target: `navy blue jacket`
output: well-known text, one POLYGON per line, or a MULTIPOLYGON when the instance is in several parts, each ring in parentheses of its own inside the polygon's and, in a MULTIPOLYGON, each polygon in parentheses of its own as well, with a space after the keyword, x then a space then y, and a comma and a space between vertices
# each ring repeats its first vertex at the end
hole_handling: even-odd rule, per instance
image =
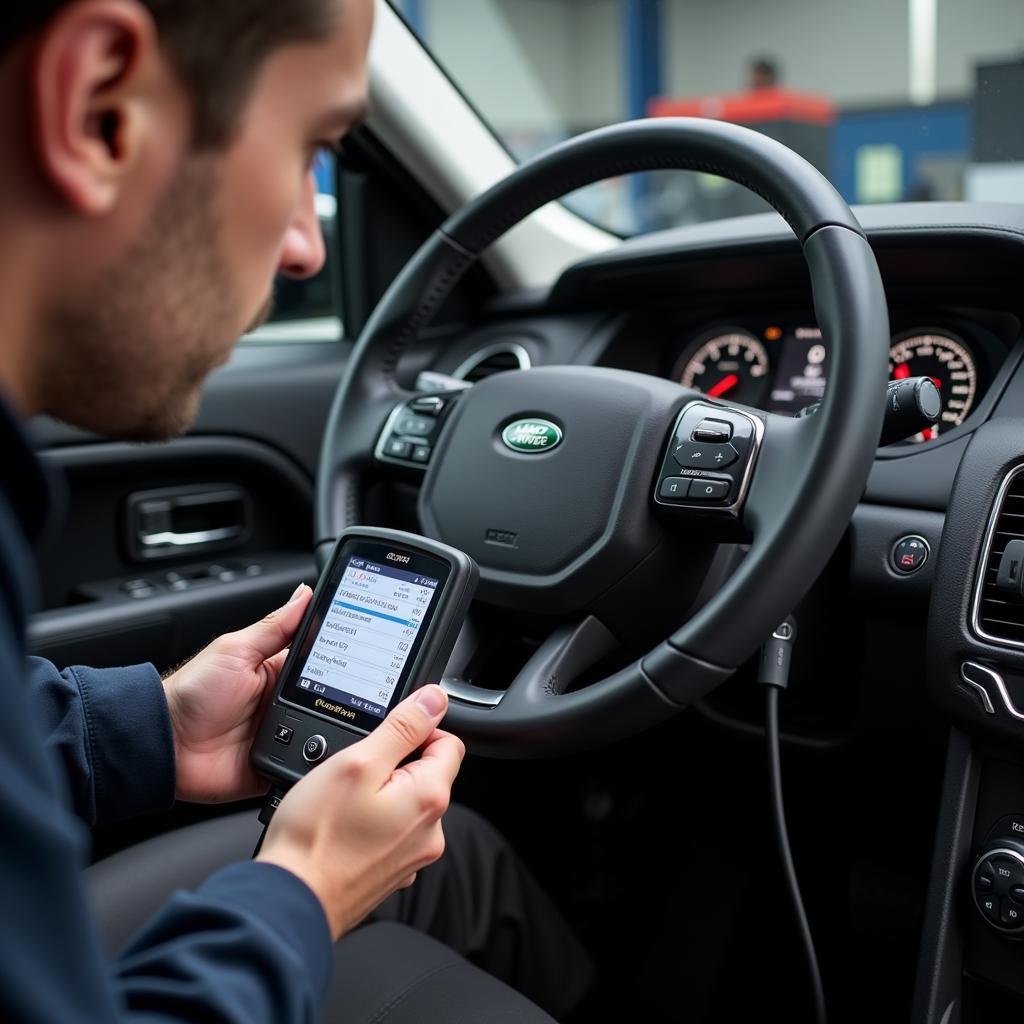
POLYGON ((25 658, 25 619, 36 604, 37 584, 32 548, 48 518, 51 498, 43 470, 11 415, 0 402, 0 1021, 11 1024, 203 1021, 287 1024, 316 1020, 330 973, 331 941, 325 915, 313 892, 293 874, 271 865, 250 862, 224 867, 194 892, 176 893, 113 963, 106 958, 86 904, 80 873, 87 862, 90 825, 170 806, 174 798, 174 750, 161 680, 152 666, 100 671, 77 667, 59 673, 48 661, 25 658))

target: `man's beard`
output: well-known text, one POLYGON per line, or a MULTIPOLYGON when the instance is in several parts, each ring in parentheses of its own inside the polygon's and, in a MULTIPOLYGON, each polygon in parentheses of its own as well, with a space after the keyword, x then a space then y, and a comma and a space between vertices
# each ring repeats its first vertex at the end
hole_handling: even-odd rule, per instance
POLYGON ((189 157, 159 200, 140 240, 84 295, 59 305, 45 328, 46 377, 41 383, 46 412, 75 425, 109 437, 131 440, 163 440, 187 430, 198 410, 202 382, 214 367, 225 360, 230 349, 237 308, 231 277, 221 249, 221 229, 215 207, 217 176, 213 158, 189 157))

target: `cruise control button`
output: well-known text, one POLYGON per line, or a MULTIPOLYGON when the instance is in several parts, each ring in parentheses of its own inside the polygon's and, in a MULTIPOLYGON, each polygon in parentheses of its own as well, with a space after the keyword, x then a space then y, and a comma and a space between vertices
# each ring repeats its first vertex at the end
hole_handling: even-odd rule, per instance
POLYGON ((1003 900, 1001 906, 1000 921, 1004 926, 1011 927, 1019 927, 1024 924, 1024 909, 1010 900, 1003 900))
POLYGON ((327 740, 321 735, 317 734, 308 738, 304 743, 302 754, 304 759, 311 764, 320 761, 325 755, 327 751, 327 740))
POLYGON ((689 497, 690 501, 706 502, 721 500, 727 497, 730 489, 729 481, 719 480, 693 479, 690 484, 689 497))
POLYGON ((975 888, 980 893, 988 892, 992 890, 994 884, 993 880, 990 876, 982 874, 978 874, 975 879, 975 888))
POLYGON ((691 436, 693 441, 707 443, 724 443, 729 441, 732 435, 732 428, 730 424, 724 421, 711 419, 705 419, 700 421, 694 429, 691 436))
POLYGON ((691 482, 688 478, 674 477, 667 477, 662 482, 659 489, 659 497, 666 500, 682 500, 686 498, 688 494, 691 482))
POLYGON ((689 468, 708 469, 722 469, 732 464, 739 458, 739 454, 731 444, 705 444, 693 442, 682 442, 676 446, 673 453, 676 462, 681 466, 689 468))
POLYGON ((412 448, 411 443, 397 438, 391 438, 386 443, 384 449, 385 454, 393 458, 408 459, 412 448))
POLYGON ((412 447, 411 456, 411 461, 423 464, 429 461, 431 453, 431 447, 424 445, 417 445, 412 447))
POLYGON ((997 924, 1000 923, 1000 899, 992 894, 978 898, 978 904, 984 916, 990 921, 997 924))

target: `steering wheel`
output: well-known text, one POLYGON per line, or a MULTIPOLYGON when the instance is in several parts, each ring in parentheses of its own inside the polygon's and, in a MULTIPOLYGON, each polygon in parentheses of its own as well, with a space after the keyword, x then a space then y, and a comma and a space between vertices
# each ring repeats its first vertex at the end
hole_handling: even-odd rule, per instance
POLYGON ((708 694, 753 654, 810 588, 840 540, 863 490, 878 443, 884 410, 889 340, 886 299, 874 256, 851 210, 822 175, 789 149, 754 131, 718 122, 683 118, 629 122, 581 135, 527 162, 448 219, 418 250, 383 297, 355 345, 326 424, 316 488, 315 526, 320 558, 341 529, 361 521, 367 488, 390 469, 379 457, 383 437, 416 396, 395 378, 399 359, 482 251, 531 212, 571 191, 608 177, 659 169, 697 170, 731 179, 765 198, 795 231, 809 272, 816 318, 831 354, 828 390, 815 416, 788 418, 706 397, 669 381, 611 368, 556 366, 501 373, 434 405, 445 412, 419 492, 418 511, 422 533, 471 553, 482 569, 479 596, 488 606, 555 616, 560 623, 503 692, 446 679, 451 700, 446 725, 477 752, 506 757, 550 756, 595 747, 652 726, 708 694), (742 535, 751 545, 739 567, 690 615, 712 540, 742 535), (709 429, 738 456, 732 477, 677 466, 709 429), (624 640, 639 657, 605 678, 574 688, 576 681, 624 640), (707 504, 672 501, 665 478, 674 472, 681 488, 706 490, 717 475, 730 493, 707 504))

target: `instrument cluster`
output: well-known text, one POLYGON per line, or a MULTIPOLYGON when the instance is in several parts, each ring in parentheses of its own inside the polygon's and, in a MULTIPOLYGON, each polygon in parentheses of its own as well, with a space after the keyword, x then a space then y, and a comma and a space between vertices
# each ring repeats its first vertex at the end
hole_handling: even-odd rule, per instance
MULTIPOLYGON (((719 397, 785 415, 796 415, 802 408, 823 398, 830 371, 830 346, 814 322, 719 323, 688 337, 676 349, 670 377, 711 397, 719 397)), ((909 440, 926 443, 962 424, 976 406, 991 378, 990 359, 982 342, 946 327, 918 327, 898 332, 891 340, 889 367, 890 379, 931 376, 943 400, 939 422, 909 440)))

